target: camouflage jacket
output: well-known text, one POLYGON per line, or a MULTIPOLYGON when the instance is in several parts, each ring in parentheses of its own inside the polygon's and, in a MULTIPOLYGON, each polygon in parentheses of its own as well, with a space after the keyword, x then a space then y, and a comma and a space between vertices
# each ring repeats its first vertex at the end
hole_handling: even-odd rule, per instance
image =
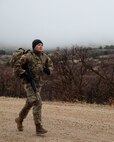
POLYGON ((47 65, 51 72, 53 69, 53 64, 50 58, 49 57, 49 56, 42 52, 40 55, 38 55, 32 51, 30 52, 29 52, 26 54, 22 55, 22 56, 15 65, 14 67, 16 72, 18 72, 18 74, 20 77, 22 73, 23 74, 25 71, 22 67, 23 65, 27 63, 29 68, 32 73, 33 76, 36 81, 39 81, 41 76, 43 75, 43 68, 47 63, 47 65))

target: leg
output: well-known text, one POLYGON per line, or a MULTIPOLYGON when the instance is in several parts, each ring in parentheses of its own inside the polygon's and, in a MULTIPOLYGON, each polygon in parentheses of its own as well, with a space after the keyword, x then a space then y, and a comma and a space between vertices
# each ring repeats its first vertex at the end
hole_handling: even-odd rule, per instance
POLYGON ((38 91, 36 94, 37 95, 37 99, 33 106, 33 116, 35 125, 39 124, 40 123, 41 125, 41 112, 42 104, 42 100, 40 95, 38 91))
POLYGON ((20 110, 19 116, 22 120, 25 119, 32 106, 33 105, 29 103, 28 100, 27 100, 24 106, 21 111, 20 110))
POLYGON ((26 117, 28 113, 32 106, 32 104, 28 103, 28 102, 27 100, 24 106, 20 112, 19 115, 19 117, 15 119, 15 121, 17 124, 17 128, 19 131, 23 131, 23 127, 22 123, 23 121, 26 117))
POLYGON ((33 105, 33 102, 36 101, 36 97, 32 88, 30 84, 25 84, 24 87, 25 90, 27 95, 27 100, 24 106, 20 112, 19 115, 20 118, 25 119, 29 111, 33 105))
POLYGON ((47 130, 44 129, 41 124, 41 112, 42 104, 42 100, 39 92, 36 93, 37 97, 37 101, 34 103, 33 108, 33 115, 34 121, 36 128, 36 134, 39 135, 37 134, 42 134, 47 133, 47 130))
POLYGON ((27 94, 27 100, 24 106, 20 112, 19 115, 19 117, 15 119, 15 121, 17 124, 17 128, 19 131, 23 131, 23 124, 22 126, 23 119, 25 119, 27 115, 33 104, 34 98, 33 93, 34 95, 34 93, 30 85, 31 84, 25 84, 24 87, 27 94))

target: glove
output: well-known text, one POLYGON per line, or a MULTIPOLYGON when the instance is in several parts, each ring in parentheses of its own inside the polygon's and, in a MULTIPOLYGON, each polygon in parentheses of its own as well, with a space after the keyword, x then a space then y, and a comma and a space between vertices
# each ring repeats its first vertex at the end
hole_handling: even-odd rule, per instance
POLYGON ((44 73, 48 75, 50 75, 50 71, 49 68, 45 67, 44 66, 43 71, 44 73))

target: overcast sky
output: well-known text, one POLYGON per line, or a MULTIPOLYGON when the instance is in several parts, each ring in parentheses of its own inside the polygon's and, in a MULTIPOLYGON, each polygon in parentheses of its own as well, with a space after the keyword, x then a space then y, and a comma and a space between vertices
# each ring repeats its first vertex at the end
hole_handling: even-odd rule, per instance
POLYGON ((58 46, 62 47, 65 46, 71 46, 76 44, 81 45, 97 45, 110 44, 114 44, 114 0, 0 0, 0 45, 10 47, 10 46, 17 47, 23 46, 27 47, 31 47, 32 41, 37 38, 41 39, 43 42, 45 47, 50 48, 54 48, 58 46))

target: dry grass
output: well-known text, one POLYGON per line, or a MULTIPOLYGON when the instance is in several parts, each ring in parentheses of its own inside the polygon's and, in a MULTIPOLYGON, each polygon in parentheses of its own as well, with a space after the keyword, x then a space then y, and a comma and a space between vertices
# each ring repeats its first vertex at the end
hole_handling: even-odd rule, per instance
POLYGON ((75 104, 56 102, 43 102, 43 114, 42 112, 44 126, 48 129, 48 133, 42 136, 36 136, 35 133, 35 129, 32 117, 32 112, 31 110, 28 116, 24 122, 24 131, 19 133, 16 129, 16 125, 14 121, 15 117, 17 117, 20 110, 24 104, 25 100, 25 99, 10 98, 0 97, 0 142, 114 142, 114 109, 113 107, 105 106, 92 105, 82 104, 75 104))

